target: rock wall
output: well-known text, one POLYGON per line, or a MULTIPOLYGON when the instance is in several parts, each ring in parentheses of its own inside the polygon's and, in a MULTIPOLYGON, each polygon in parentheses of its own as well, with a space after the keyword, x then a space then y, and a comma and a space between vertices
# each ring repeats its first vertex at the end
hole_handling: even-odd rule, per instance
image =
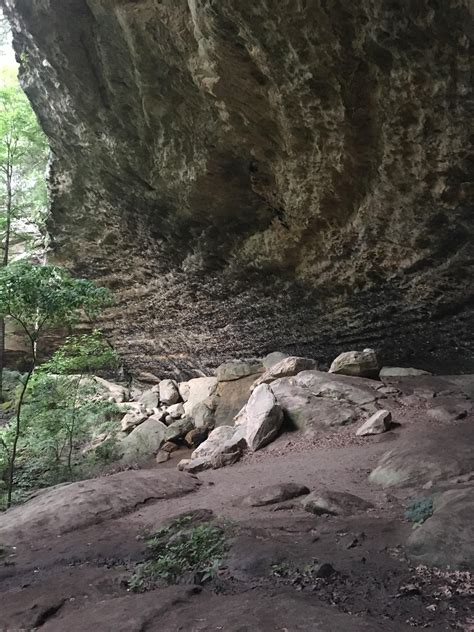
POLYGON ((118 301, 103 323, 131 368, 179 373, 204 372, 226 358, 258 355, 276 349, 328 359, 343 349, 374 346, 389 363, 415 361, 426 368, 467 369, 472 368, 473 265, 472 158, 470 163, 468 132, 472 102, 469 48, 473 24, 471 3, 461 0, 333 0, 0 0, 12 24, 25 87, 51 143, 55 157, 51 178, 52 218, 50 227, 56 259, 114 289, 118 301))

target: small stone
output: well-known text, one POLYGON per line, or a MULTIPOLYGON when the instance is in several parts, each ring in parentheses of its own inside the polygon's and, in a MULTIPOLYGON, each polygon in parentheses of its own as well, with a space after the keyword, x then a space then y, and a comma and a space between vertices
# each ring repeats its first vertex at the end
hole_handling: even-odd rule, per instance
POLYGON ((185 418, 172 422, 168 427, 165 436, 165 441, 173 441, 184 437, 187 433, 193 429, 193 423, 191 419, 185 418))
POLYGON ((207 427, 198 427, 200 428, 195 428, 191 430, 186 434, 184 439, 187 446, 191 448, 196 448, 203 443, 207 439, 209 431, 207 427))
POLYGON ((187 466, 191 463, 191 459, 181 459, 177 465, 177 469, 180 471, 184 471, 187 466))
POLYGON ((359 436, 363 436, 379 434, 383 433, 390 429, 392 422, 392 416, 390 412, 386 410, 380 410, 366 420, 362 426, 357 430, 356 435, 359 436))
POLYGON ((187 462, 182 468, 182 470, 191 473, 195 474, 212 468, 211 460, 207 457, 201 457, 203 458, 192 459, 187 462))
POLYGON ((218 469, 235 463, 241 459, 242 453, 239 449, 232 452, 222 452, 215 455, 211 458, 211 465, 213 469, 218 469))
POLYGON ((257 507, 286 501, 302 495, 309 494, 309 489, 305 486, 294 483, 284 483, 280 484, 272 485, 260 489, 247 496, 243 499, 242 504, 246 506, 257 507))
POLYGON ((409 377, 414 376, 431 375, 429 372, 422 370, 414 368, 394 367, 382 367, 379 375, 381 379, 388 378, 409 377))
POLYGON ((170 441, 166 441, 168 442, 165 442, 161 449, 166 452, 171 453, 176 451, 180 448, 179 447, 176 443, 170 441))
POLYGON ((359 497, 349 493, 344 492, 326 491, 324 492, 314 492, 305 497, 302 501, 302 505, 306 511, 319 515, 351 515, 360 511, 364 511, 374 507, 371 503, 359 497))
POLYGON ((166 462, 170 459, 170 452, 169 452, 162 449, 157 453, 156 460, 158 464, 166 462))
POLYGON ((126 414, 121 421, 121 429, 125 432, 131 430, 145 421, 149 416, 145 413, 132 412, 126 414))
POLYGON ((171 418, 175 420, 181 418, 184 414, 184 407, 183 403, 177 403, 172 405, 167 408, 167 413, 171 418))
POLYGON ((176 420, 171 416, 172 415, 166 414, 164 417, 164 423, 169 426, 170 425, 176 420))
POLYGON ((314 569, 312 574, 316 577, 321 578, 326 578, 332 575, 335 571, 334 567, 329 563, 322 563, 317 565, 314 569))

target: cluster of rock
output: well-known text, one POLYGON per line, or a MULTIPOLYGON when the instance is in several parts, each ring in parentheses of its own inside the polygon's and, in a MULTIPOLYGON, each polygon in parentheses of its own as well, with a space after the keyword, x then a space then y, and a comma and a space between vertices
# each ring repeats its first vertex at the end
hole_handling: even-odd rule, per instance
MULTIPOLYGON (((119 449, 121 462, 139 464, 153 456, 162 464, 182 445, 194 449, 191 458, 180 460, 178 468, 195 473, 206 469, 222 467, 237 462, 246 451, 253 452, 267 445, 279 435, 284 425, 309 434, 360 422, 356 435, 362 436, 386 432, 392 425, 391 413, 379 405, 392 388, 374 379, 382 372, 384 377, 423 374, 420 370, 384 367, 381 372, 374 350, 367 349, 361 352, 346 352, 335 358, 328 372, 320 371, 317 360, 274 352, 261 361, 234 361, 225 363, 218 368, 215 376, 195 378, 185 382, 155 378, 156 384, 144 391, 134 388, 130 390, 95 377, 108 392, 108 396, 124 413, 121 423, 119 449)), ((96 445, 106 439, 105 435, 97 438, 96 445)))

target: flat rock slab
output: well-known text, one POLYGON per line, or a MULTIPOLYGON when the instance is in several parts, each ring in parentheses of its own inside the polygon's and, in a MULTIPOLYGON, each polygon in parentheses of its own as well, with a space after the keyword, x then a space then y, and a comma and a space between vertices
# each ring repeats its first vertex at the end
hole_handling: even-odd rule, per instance
POLYGON ((292 483, 284 483, 282 484, 271 485, 260 489, 243 498, 242 503, 244 506, 256 507, 274 504, 286 501, 309 493, 310 490, 305 486, 292 483))
POLYGON ((376 390, 383 384, 376 380, 359 377, 339 375, 314 370, 308 371, 302 372, 295 377, 296 383, 306 388, 314 395, 332 398, 361 406, 372 403, 378 399, 383 395, 376 390))
POLYGON ((115 518, 131 512, 145 503, 178 497, 196 490, 200 482, 189 475, 175 471, 148 470, 144 471, 126 471, 106 477, 56 486, 38 494, 23 505, 15 507, 0 515, 0 543, 11 545, 23 540, 33 542, 39 537, 58 535, 77 530, 115 518))
POLYGON ((350 515, 373 508, 371 503, 355 495, 345 492, 327 491, 321 492, 313 492, 303 499, 302 504, 305 510, 316 515, 350 515))
POLYGON ((445 427, 437 427, 425 435, 418 435, 415 442, 411 437, 402 438, 395 448, 384 454, 380 460, 378 465, 370 475, 370 481, 384 487, 403 486, 420 486, 431 481, 436 482, 465 474, 474 470, 474 453, 472 449, 472 442, 474 438, 474 424, 467 420, 445 427))
POLYGON ((435 497, 433 503, 433 515, 424 522, 421 526, 414 530, 409 538, 407 548, 409 554, 416 562, 443 568, 448 567, 463 570, 474 571, 474 486, 469 486, 461 489, 450 490, 435 497))
MULTIPOLYGON (((257 632, 294 632, 298 630, 316 632, 340 632, 344 630, 352 632, 380 632, 380 621, 339 613, 334 608, 319 605, 304 595, 298 595, 281 592, 266 594, 254 592, 227 596, 202 593, 193 595, 191 588, 173 587, 165 590, 137 595, 131 594, 111 600, 102 601, 80 610, 71 610, 62 616, 51 619, 41 629, 47 632, 82 632, 87 629, 120 632, 140 632, 145 629, 151 632, 177 632, 181 630, 191 630, 195 632, 212 632, 220 630, 227 632, 242 632, 251 630, 257 632)), ((397 622, 384 621, 383 632, 406 632, 413 629, 397 622)))

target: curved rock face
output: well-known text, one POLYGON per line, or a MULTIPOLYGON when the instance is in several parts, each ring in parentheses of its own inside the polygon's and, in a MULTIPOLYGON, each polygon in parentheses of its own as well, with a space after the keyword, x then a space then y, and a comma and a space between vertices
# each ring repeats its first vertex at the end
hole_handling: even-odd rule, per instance
POLYGON ((51 141, 54 157, 51 179, 52 207, 51 229, 57 259, 109 285, 117 294, 117 307, 107 315, 105 326, 132 367, 180 373, 194 367, 204 370, 229 357, 252 356, 276 349, 329 360, 342 350, 372 346, 392 364, 416 358, 418 366, 469 367, 473 308, 473 227, 468 140, 470 89, 469 36, 473 23, 467 0, 372 1, 256 0, 0 0, 13 25, 25 88, 51 141))

